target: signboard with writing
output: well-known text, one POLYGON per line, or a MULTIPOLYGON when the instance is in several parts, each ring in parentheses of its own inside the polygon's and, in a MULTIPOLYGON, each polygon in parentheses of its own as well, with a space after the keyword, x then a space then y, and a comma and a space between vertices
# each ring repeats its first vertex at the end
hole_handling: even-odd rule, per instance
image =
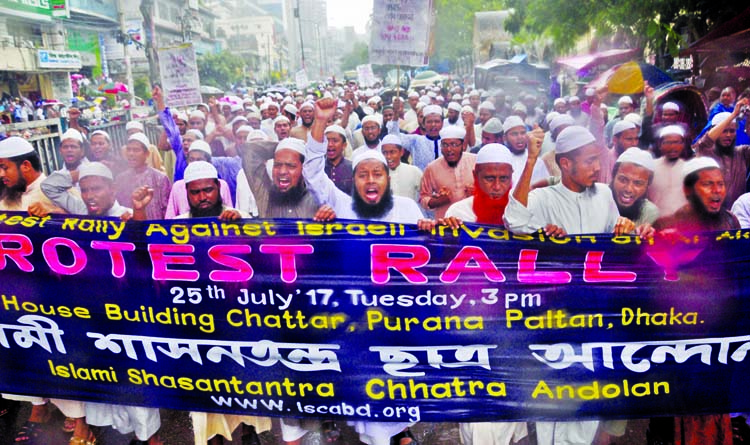
POLYGON ((295 73, 295 82, 298 89, 304 89, 308 87, 309 83, 308 77, 306 71, 307 70, 301 69, 295 73))
POLYGON ((81 69, 83 65, 80 53, 76 51, 67 51, 45 50, 41 49, 37 50, 39 67, 43 68, 73 71, 81 69))
POLYGON ((371 64, 417 66, 423 66, 427 64, 427 55, 429 43, 432 15, 432 0, 374 0, 369 55, 371 64))
POLYGON ((358 78, 358 84, 362 87, 369 87, 375 85, 376 81, 372 68, 371 64, 365 64, 356 66, 358 78))
POLYGON ((158 54, 161 80, 167 106, 172 107, 183 107, 202 103, 200 92, 200 81, 195 50, 191 42, 179 46, 159 49, 158 54))
POLYGON ((52 17, 59 18, 65 18, 69 17, 68 5, 66 0, 35 0, 31 1, 25 0, 0 0, 0 12, 11 15, 39 20, 48 20, 52 17))

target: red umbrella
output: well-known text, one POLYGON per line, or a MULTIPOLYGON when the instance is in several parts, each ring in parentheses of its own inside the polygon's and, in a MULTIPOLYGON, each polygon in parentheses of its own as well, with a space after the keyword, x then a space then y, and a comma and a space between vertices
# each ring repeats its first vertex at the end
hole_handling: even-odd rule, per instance
POLYGON ((107 94, 117 94, 121 92, 127 93, 128 89, 126 85, 120 82, 109 82, 98 87, 98 90, 103 92, 107 94))

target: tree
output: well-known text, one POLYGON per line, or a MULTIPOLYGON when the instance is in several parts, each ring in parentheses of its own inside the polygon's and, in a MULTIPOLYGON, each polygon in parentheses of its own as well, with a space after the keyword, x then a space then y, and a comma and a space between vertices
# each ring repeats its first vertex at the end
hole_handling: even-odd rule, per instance
POLYGON ((356 42, 350 52, 342 56, 340 62, 342 71, 353 70, 359 65, 365 64, 369 63, 369 46, 363 42, 356 42))
POLYGON ((201 84, 213 86, 222 89, 227 89, 243 80, 246 64, 244 59, 227 51, 223 51, 216 54, 207 54, 201 55, 198 59, 198 66, 201 84))
POLYGON ((552 38, 557 49, 562 52, 571 50, 579 39, 594 29, 597 39, 608 39, 613 46, 646 49, 660 57, 677 55, 680 45, 685 46, 680 35, 687 34, 690 40, 697 40, 718 24, 724 22, 745 9, 747 4, 738 0, 719 2, 704 0, 681 2, 673 0, 622 0, 618 1, 584 0, 573 2, 565 0, 508 0, 508 5, 516 12, 506 24, 508 30, 515 33, 525 30, 532 33, 545 33, 552 38))

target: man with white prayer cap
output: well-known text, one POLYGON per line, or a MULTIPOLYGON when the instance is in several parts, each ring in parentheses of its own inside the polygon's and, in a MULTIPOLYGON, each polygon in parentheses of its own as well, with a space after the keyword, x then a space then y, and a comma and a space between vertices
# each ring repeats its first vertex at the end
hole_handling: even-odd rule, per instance
POLYGON ((273 123, 274 133, 277 140, 282 140, 288 138, 291 130, 291 122, 285 115, 280 115, 274 119, 273 123))
POLYGON ((491 144, 503 144, 504 142, 503 126, 500 120, 494 117, 491 117, 480 130, 481 138, 480 145, 472 148, 471 152, 477 154, 482 147, 491 144))
POLYGON ((383 124, 382 115, 371 115, 367 116, 362 119, 362 125, 361 129, 354 132, 353 137, 353 145, 357 147, 352 153, 352 159, 356 156, 367 150, 380 150, 381 137, 383 124))
POLYGON ((542 146, 542 152, 541 159, 551 176, 558 177, 561 175, 558 165, 555 158, 555 149, 556 139, 560 132, 566 128, 575 124, 573 119, 568 113, 564 113, 552 118, 548 125, 549 131, 545 133, 545 135, 542 146))
POLYGON ((684 157, 687 149, 687 140, 685 128, 679 124, 662 127, 656 141, 656 148, 661 156, 655 159, 654 178, 648 192, 648 197, 658 208, 662 216, 669 216, 687 203, 683 190, 683 182, 682 169, 685 163, 684 157))
POLYGON ((404 154, 403 143, 399 135, 389 134, 384 137, 381 146, 381 150, 387 162, 389 173, 391 189, 396 196, 403 196, 417 201, 419 198, 419 191, 421 184, 422 172, 419 168, 401 161, 404 154))
POLYGON ((41 185, 47 176, 43 172, 40 159, 33 146, 25 139, 15 136, 0 141, 0 179, 3 183, 3 192, 0 201, 0 211, 27 211, 36 216, 45 216, 50 213, 64 213, 63 209, 53 204, 42 192, 41 185))
POLYGON ((164 219, 168 199, 171 187, 171 183, 164 173, 149 166, 147 162, 150 152, 150 141, 144 133, 136 133, 128 138, 126 146, 126 156, 128 168, 115 178, 115 184, 118 199, 122 202, 129 202, 134 190, 140 187, 146 186, 154 190, 154 198, 146 210, 149 219, 164 219))
POLYGON ((463 122, 461 119, 461 105, 455 102, 449 102, 447 109, 447 116, 444 120, 443 126, 454 125, 459 126, 463 126, 463 122))
POLYGON ((602 172, 600 176, 600 182, 607 183, 611 182, 612 174, 612 170, 619 156, 623 154, 629 147, 637 147, 639 139, 638 135, 639 131, 637 127, 632 122, 624 120, 619 120, 613 129, 613 147, 607 150, 602 160, 602 172))
POLYGON ((677 103, 673 102, 667 102, 662 105, 661 110, 661 125, 668 125, 677 123, 679 120, 679 116, 681 109, 677 103))
MULTIPOLYGON (((294 125, 290 133, 290 137, 306 140, 314 118, 314 103, 311 101, 305 101, 299 108, 298 112, 300 125, 294 125)), ((296 122, 292 123, 296 124, 296 122)))
POLYGON ((709 156, 716 160, 721 167, 727 190, 724 204, 726 208, 730 208, 739 197, 747 191, 746 187, 748 171, 750 171, 750 145, 736 145, 737 127, 737 118, 742 108, 748 105, 748 98, 743 98, 737 102, 734 111, 717 113, 711 120, 711 128, 693 146, 693 150, 700 156, 709 156))
POLYGON ((447 126, 440 131, 441 157, 433 161, 425 168, 420 188, 420 204, 425 210, 434 212, 436 219, 443 218, 450 205, 472 195, 474 186, 473 173, 476 155, 469 152, 464 152, 464 141, 466 132, 464 128, 453 126, 447 126))
POLYGON ((290 122, 294 122, 296 126, 297 119, 297 116, 299 111, 297 107, 290 103, 287 103, 282 109, 282 115, 283 115, 288 118, 290 122))
POLYGON ((561 114, 563 114, 567 113, 568 109, 567 103, 565 99, 561 98, 556 98, 553 102, 553 110, 561 114))
POLYGON ((353 181, 352 174, 352 162, 344 157, 344 151, 347 145, 346 130, 342 127, 338 125, 331 125, 326 128, 324 133, 327 141, 327 145, 325 169, 325 173, 334 183, 338 189, 345 193, 351 193, 353 181))
POLYGON ((577 96, 570 96, 567 101, 568 109, 567 114, 571 116, 574 120, 575 125, 586 127, 588 127, 589 121, 589 114, 583 112, 581 106, 581 99, 577 96))
MULTIPOLYGON (((564 236, 568 234, 601 233, 627 234, 635 230, 639 236, 651 236, 654 230, 649 226, 638 227, 630 220, 619 215, 611 190, 607 185, 598 183, 600 150, 595 143, 595 138, 587 129, 580 126, 570 126, 562 131, 556 139, 556 157, 562 173, 561 183, 555 185, 531 190, 531 176, 541 149, 543 134, 541 129, 533 130, 529 138, 528 160, 519 181, 511 194, 504 216, 505 227, 514 233, 530 234, 542 229, 549 236, 564 236)), ((563 443, 590 444, 595 439, 599 421, 576 421, 572 422, 536 422, 537 444, 544 445, 563 443)))
POLYGON ((59 149, 64 165, 60 170, 67 172, 78 169, 79 165, 89 163, 85 156, 84 143, 84 137, 77 129, 70 128, 62 134, 59 149))
POLYGON ((657 206, 647 199, 647 193, 654 176, 655 162, 650 152, 634 146, 625 150, 616 160, 612 174, 613 179, 610 185, 620 215, 631 220, 638 226, 645 224, 653 224, 659 216, 659 210, 657 206))
MULTIPOLYGON (((517 183, 527 162, 528 154, 529 137, 526 125, 522 119, 516 115, 512 115, 507 118, 503 124, 503 138, 505 145, 510 151, 512 155, 513 173, 513 183, 517 183)), ((533 183, 548 178, 550 175, 544 163, 536 163, 531 179, 533 183)))

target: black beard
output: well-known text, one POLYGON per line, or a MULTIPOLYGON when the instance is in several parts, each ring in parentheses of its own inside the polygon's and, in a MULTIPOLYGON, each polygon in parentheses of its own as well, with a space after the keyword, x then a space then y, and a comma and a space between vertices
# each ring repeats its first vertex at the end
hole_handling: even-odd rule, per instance
POLYGON ((724 146, 720 144, 717 141, 716 146, 717 150, 721 156, 732 156, 733 152, 734 152, 735 144, 734 142, 728 146, 724 146))
POLYGON ((206 217, 216 217, 220 216, 222 212, 223 203, 220 195, 219 198, 214 206, 206 209, 197 208, 190 205, 190 209, 191 217, 195 218, 206 217))
POLYGON ((374 146, 378 144, 380 140, 377 136, 375 139, 370 140, 366 138, 365 139, 363 134, 364 142, 365 140, 365 145, 370 146, 374 146))
POLYGON ((352 209, 359 218, 364 219, 378 219, 382 217, 390 211, 394 205, 393 194, 389 186, 382 198, 377 204, 369 204, 364 201, 356 191, 353 185, 352 195, 353 199, 352 204, 352 209))
POLYGON ((715 224, 721 221, 721 211, 714 213, 708 211, 701 200, 697 196, 695 193, 691 193, 687 198, 688 202, 692 205, 699 217, 701 221, 707 224, 715 224))
POLYGON ((306 188, 302 184, 302 180, 297 185, 286 192, 279 191, 275 186, 271 188, 269 197, 272 202, 277 205, 296 205, 305 197, 306 188))
POLYGON ((620 216, 627 218, 635 222, 640 218, 642 208, 645 202, 645 195, 636 201, 631 206, 627 207, 622 207, 616 200, 616 203, 620 216))
POLYGON ((23 193, 26 193, 27 184, 26 180, 21 176, 19 175, 18 179, 16 184, 12 186, 8 186, 4 187, 2 194, 2 198, 10 203, 17 204, 21 201, 23 193))
POLYGON ((307 128, 311 128, 313 121, 307 122, 303 120, 302 121, 302 125, 307 128))

